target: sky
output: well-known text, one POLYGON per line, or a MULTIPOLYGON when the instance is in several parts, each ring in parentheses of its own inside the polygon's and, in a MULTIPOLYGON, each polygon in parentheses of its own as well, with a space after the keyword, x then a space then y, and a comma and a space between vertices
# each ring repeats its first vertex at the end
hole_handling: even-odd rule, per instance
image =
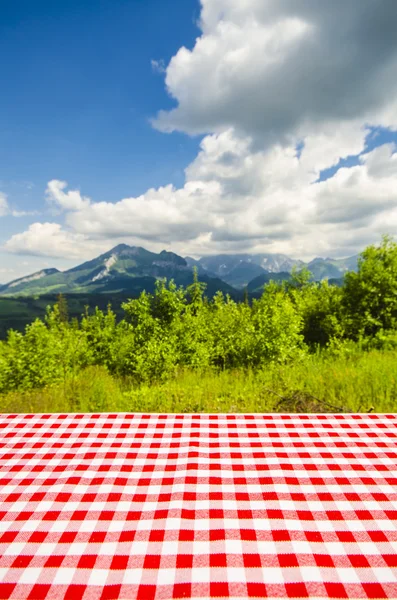
POLYGON ((334 0, 320 3, 307 0, 122 0, 3 0, 0 4, 0 222, 0 283, 49 267, 68 269, 123 242, 157 252, 166 249, 183 256, 201 257, 208 254, 278 252, 307 261, 317 256, 341 258, 357 254, 370 244, 380 244, 382 234, 397 235, 397 4, 396 0, 334 0))

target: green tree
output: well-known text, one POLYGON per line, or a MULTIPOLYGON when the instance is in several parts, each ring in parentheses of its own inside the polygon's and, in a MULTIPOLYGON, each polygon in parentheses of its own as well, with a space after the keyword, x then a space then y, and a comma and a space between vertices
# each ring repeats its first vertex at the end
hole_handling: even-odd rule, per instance
POLYGON ((236 304, 227 293, 226 300, 220 290, 214 296, 212 305, 208 315, 208 339, 211 340, 211 361, 213 365, 225 369, 240 366, 251 365, 254 359, 254 352, 253 348, 255 340, 255 334, 254 327, 250 320, 251 312, 251 308, 243 303, 236 304))
POLYGON ((303 319, 296 305, 291 298, 285 291, 284 286, 272 281, 265 286, 261 299, 253 301, 252 312, 252 320, 255 329, 256 357, 257 364, 263 364, 269 362, 285 363, 295 358, 301 359, 307 351, 302 332, 303 319))
POLYGON ((329 285, 328 281, 324 280, 320 283, 316 282, 308 283, 303 287, 299 288, 290 288, 289 294, 295 305, 302 319, 302 332, 306 344, 314 351, 316 345, 326 346, 332 338, 342 338, 345 334, 345 327, 344 314, 342 304, 342 290, 336 286, 329 285))
POLYGON ((307 288, 310 284, 313 277, 312 273, 305 267, 299 270, 296 265, 294 265, 291 272, 291 280, 289 281, 282 282, 285 290, 298 289, 307 288))
POLYGON ((249 299, 247 285, 244 289, 244 303, 247 305, 249 305, 249 299))
POLYGON ((108 305, 106 314, 96 306, 93 314, 89 315, 87 305, 85 314, 81 321, 81 331, 85 334, 90 350, 90 364, 95 365, 102 365, 114 372, 116 368, 114 354, 114 348, 116 333, 116 314, 112 311, 110 303, 108 305))
POLYGON ((156 280, 155 287, 155 294, 151 298, 151 311, 152 317, 158 321, 162 327, 170 327, 174 321, 179 319, 180 315, 184 312, 186 304, 186 292, 182 285, 179 289, 171 278, 167 286, 167 281, 162 279, 160 280, 156 280))
MULTIPOLYGON (((176 286, 171 279, 168 289, 164 280, 157 280, 156 289, 154 296, 143 291, 138 299, 131 300, 123 305, 134 342, 129 347, 128 354, 128 364, 125 365, 123 374, 133 374, 142 381, 150 381, 167 378, 173 371, 177 362, 177 340, 176 325, 185 306, 185 291, 181 289, 177 290, 176 286)), ((127 354, 125 352, 123 357, 127 358, 127 354)))
POLYGON ((375 336, 379 330, 387 331, 395 328, 397 324, 397 245, 389 235, 383 235, 380 247, 371 245, 362 252, 358 261, 358 272, 349 272, 345 275, 343 287, 343 305, 346 311, 349 335, 354 339, 367 336, 375 336))
POLYGON ((190 300, 189 305, 189 309, 192 315, 197 315, 203 306, 203 295, 208 285, 204 282, 199 282, 198 277, 198 270, 197 266, 193 266, 193 283, 187 286, 186 290, 188 299, 190 300))
POLYGON ((59 293, 57 297, 57 302, 59 309, 59 318, 61 322, 66 323, 67 323, 69 319, 68 312, 68 306, 67 301, 65 297, 62 293, 59 293))

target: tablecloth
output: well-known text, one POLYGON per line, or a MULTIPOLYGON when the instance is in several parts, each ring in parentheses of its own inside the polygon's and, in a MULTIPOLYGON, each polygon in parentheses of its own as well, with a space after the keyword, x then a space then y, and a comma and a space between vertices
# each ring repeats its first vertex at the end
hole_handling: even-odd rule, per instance
POLYGON ((228 598, 397 598, 397 414, 16 414, 0 416, 0 598, 98 600, 113 599, 228 598))

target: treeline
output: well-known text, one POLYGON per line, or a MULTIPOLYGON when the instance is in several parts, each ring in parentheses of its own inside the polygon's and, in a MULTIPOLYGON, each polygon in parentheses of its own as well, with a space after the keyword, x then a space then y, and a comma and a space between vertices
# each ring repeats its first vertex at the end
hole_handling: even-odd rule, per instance
POLYGON ((178 287, 173 282, 157 281, 154 295, 142 291, 141 297, 123 303, 124 318, 119 322, 110 305, 106 311, 96 308, 92 315, 88 309, 80 320, 69 318, 67 304, 62 295, 54 306, 48 307, 44 320, 37 319, 22 333, 10 330, 6 341, 0 342, 0 393, 39 388, 69 380, 85 368, 96 365, 105 367, 110 374, 122 378, 131 378, 138 383, 169 379, 178 367, 201 368, 213 366, 224 370, 232 368, 262 368, 271 363, 284 364, 302 359, 309 354, 325 348, 341 352, 350 345, 359 344, 362 349, 397 347, 397 246, 389 236, 384 236, 380 247, 370 246, 361 254, 357 273, 347 272, 342 287, 310 282, 310 273, 306 270, 294 271, 292 281, 265 285, 261 298, 238 303, 219 292, 210 301, 205 294, 205 284, 198 281, 196 270, 193 284, 186 288, 178 287))

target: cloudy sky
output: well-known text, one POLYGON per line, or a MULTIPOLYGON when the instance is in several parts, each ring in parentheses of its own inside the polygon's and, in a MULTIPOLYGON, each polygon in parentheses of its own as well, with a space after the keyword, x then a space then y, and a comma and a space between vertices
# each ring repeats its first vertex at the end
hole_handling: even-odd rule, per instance
POLYGON ((345 257, 361 252, 367 245, 380 242, 382 233, 397 235, 397 0, 390 0, 112 0, 34 0, 7 0, 0 5, 0 44, 2 89, 0 96, 0 283, 49 266, 69 268, 122 242, 156 251, 167 249, 182 255, 200 256, 224 252, 281 252, 307 261, 317 256, 345 257))

